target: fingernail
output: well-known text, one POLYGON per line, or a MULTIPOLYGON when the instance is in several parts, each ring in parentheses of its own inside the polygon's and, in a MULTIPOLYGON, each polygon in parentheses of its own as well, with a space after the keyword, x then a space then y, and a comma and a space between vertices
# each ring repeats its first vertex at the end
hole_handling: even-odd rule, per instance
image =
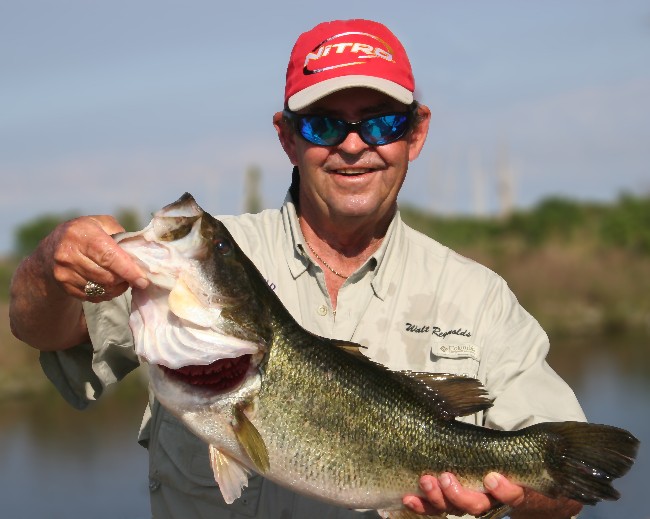
POLYGON ((450 474, 443 473, 439 478, 439 483, 442 488, 448 488, 451 484, 451 479, 449 475, 450 474))
POLYGON ((484 479, 484 487, 488 490, 494 490, 498 486, 499 482, 497 475, 493 473, 489 473, 484 479))
POLYGON ((429 478, 425 479, 424 478, 421 482, 421 487, 423 491, 428 492, 432 490, 433 489, 433 485, 429 478))
POLYGON ((137 278, 134 283, 135 287, 139 289, 143 289, 147 288, 148 284, 149 284, 147 279, 145 278, 137 278))

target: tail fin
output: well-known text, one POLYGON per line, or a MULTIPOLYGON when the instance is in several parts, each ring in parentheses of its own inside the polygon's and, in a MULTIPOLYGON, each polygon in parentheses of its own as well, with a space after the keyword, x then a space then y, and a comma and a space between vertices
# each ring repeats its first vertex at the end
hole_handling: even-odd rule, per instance
POLYGON ((621 496, 612 485, 613 480, 622 476, 628 472, 634 462, 637 453, 639 442, 633 435, 626 430, 610 426, 577 422, 539 423, 531 427, 545 433, 549 440, 546 462, 547 468, 557 485, 558 493, 586 504, 595 504, 602 500, 616 500, 621 496))

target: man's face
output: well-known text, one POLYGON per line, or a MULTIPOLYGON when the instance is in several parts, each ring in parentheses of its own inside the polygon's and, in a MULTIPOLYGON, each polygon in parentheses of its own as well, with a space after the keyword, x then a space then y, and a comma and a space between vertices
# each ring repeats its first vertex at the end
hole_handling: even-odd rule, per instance
MULTIPOLYGON (((424 107, 425 115, 423 123, 398 141, 380 146, 372 146, 363 142, 357 133, 351 132, 341 144, 327 147, 311 144, 297 134, 283 129, 276 124, 284 147, 293 165, 298 166, 300 173, 301 211, 315 210, 331 219, 355 217, 381 218, 392 212, 397 196, 405 177, 409 161, 415 159, 419 153, 426 136, 429 112, 424 107)), ((408 107, 381 93, 367 88, 353 88, 332 94, 303 109, 300 113, 325 115, 354 122, 373 116, 393 112, 405 112, 408 107)))

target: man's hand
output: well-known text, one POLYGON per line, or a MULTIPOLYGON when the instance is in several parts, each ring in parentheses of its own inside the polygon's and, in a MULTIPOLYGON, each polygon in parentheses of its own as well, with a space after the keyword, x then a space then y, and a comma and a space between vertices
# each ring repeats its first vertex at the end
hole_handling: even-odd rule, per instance
POLYGON ((467 514, 478 516, 495 507, 504 504, 516 507, 524 501, 524 490, 522 486, 515 485, 499 474, 491 473, 485 476, 483 483, 488 493, 474 491, 463 488, 454 475, 449 473, 442 473, 439 478, 425 475, 420 479, 420 486, 425 495, 424 499, 417 496, 406 496, 403 501, 404 505, 418 513, 429 515, 438 515, 444 513, 461 516, 467 514))
POLYGON ((148 283, 144 273, 138 266, 116 243, 109 235, 125 230, 112 216, 89 216, 77 218, 61 224, 43 241, 41 255, 45 264, 50 263, 46 268, 46 274, 49 270, 53 278, 67 294, 79 299, 89 299, 94 302, 109 300, 122 293, 131 285, 144 288, 148 283), (105 291, 105 295, 88 298, 83 290, 88 280, 101 285, 105 291))
POLYGON ((540 519, 567 519, 578 514, 583 506, 578 502, 564 498, 552 499, 512 483, 499 473, 488 473, 483 480, 486 493, 464 489, 453 474, 444 473, 438 478, 424 475, 419 482, 425 497, 407 496, 402 500, 405 506, 420 514, 437 515, 444 513, 461 516, 467 514, 478 516, 499 505, 508 505, 513 509, 509 516, 513 518, 540 519))

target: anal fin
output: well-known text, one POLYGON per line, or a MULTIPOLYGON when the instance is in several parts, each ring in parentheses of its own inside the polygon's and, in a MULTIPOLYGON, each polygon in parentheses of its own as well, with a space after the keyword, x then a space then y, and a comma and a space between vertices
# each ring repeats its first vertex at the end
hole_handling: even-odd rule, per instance
POLYGON ((209 445, 210 461, 215 479, 219 487, 225 502, 229 505, 241 496, 242 489, 248 485, 248 470, 238 462, 223 452, 213 445, 209 445))

